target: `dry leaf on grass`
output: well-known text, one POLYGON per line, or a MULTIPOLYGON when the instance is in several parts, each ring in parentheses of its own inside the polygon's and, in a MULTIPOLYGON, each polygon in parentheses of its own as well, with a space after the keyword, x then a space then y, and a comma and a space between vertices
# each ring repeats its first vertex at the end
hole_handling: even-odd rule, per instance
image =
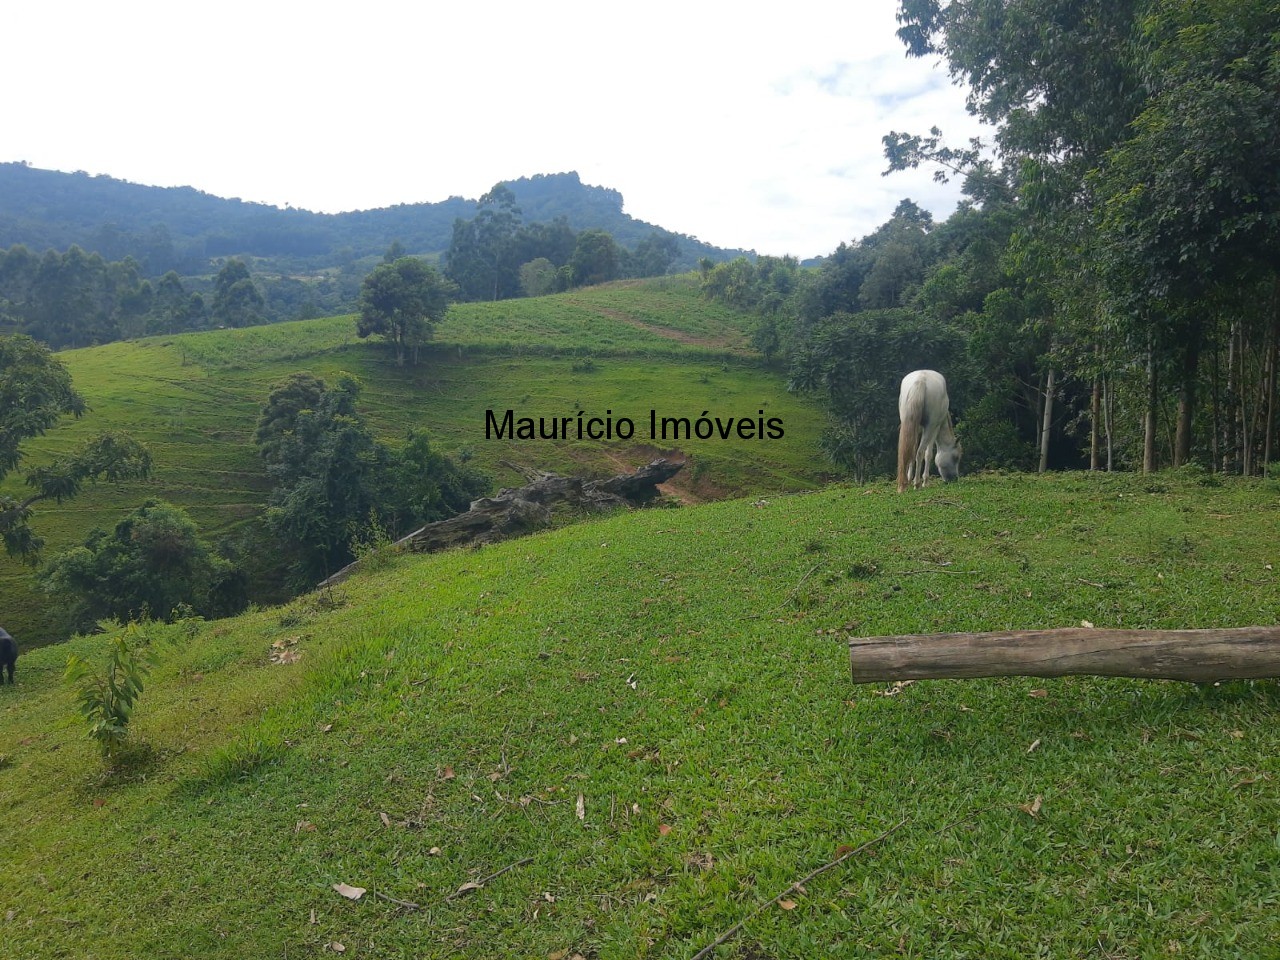
POLYGON ((342 896, 353 901, 359 900, 367 891, 363 888, 352 886, 345 883, 335 883, 331 887, 342 896))
POLYGON ((1032 817, 1038 819, 1043 797, 1038 795, 1031 804, 1026 804, 1020 805, 1020 809, 1032 817))
POLYGON ((585 820, 585 800, 583 795, 579 793, 576 803, 576 815, 579 820, 585 820))
POLYGON ((460 896, 482 888, 483 884, 472 881, 465 882, 455 892, 454 896, 460 896))
POLYGON ((902 680, 894 682, 892 686, 882 691, 873 691, 876 695, 888 697, 900 694, 906 687, 915 683, 915 680, 902 680))
POLYGON ((667 824, 663 823, 658 826, 658 831, 661 836, 666 836, 670 834, 673 828, 667 824))
POLYGON ((269 655, 270 662, 278 664, 288 664, 297 662, 301 658, 301 653, 293 648, 297 645, 299 638, 295 637, 280 638, 272 642, 271 647, 272 651, 269 655))
POLYGON ((787 911, 794 910, 798 904, 794 901, 790 900, 780 900, 777 905, 782 909, 787 911))

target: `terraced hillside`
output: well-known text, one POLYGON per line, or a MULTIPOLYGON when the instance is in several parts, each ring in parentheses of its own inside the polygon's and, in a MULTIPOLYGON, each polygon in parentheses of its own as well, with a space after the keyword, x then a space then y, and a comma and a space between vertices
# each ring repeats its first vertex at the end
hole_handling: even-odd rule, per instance
MULTIPOLYGON (((743 493, 803 489, 821 481, 823 465, 816 448, 821 413, 813 406, 787 393, 781 376, 763 369, 747 345, 751 317, 701 300, 692 277, 622 283, 539 299, 455 306, 419 366, 398 367, 382 343, 357 339, 353 318, 343 317, 119 343, 61 354, 92 411, 80 421, 63 425, 27 448, 34 464, 103 429, 126 430, 148 444, 156 460, 155 478, 146 484, 94 488, 77 500, 42 513, 37 523, 54 551, 78 543, 93 526, 108 527, 147 496, 160 496, 188 509, 209 537, 233 536, 259 514, 269 487, 251 441, 259 410, 272 386, 291 372, 304 369, 330 381, 345 370, 363 381, 360 407, 379 434, 393 442, 412 427, 425 428, 436 446, 452 454, 465 449, 503 485, 519 477, 499 464, 504 460, 544 469, 613 473, 662 454, 691 460, 671 492, 689 502, 743 493), (628 441, 485 439, 487 409, 514 409, 516 416, 573 417, 577 412, 633 418, 644 433, 651 409, 669 417, 778 417, 786 424, 784 440, 696 439, 654 443, 641 436, 628 441)), ((48 641, 61 633, 57 613, 31 590, 29 571, 10 561, 2 561, 0 579, 4 626, 28 643, 48 641)))

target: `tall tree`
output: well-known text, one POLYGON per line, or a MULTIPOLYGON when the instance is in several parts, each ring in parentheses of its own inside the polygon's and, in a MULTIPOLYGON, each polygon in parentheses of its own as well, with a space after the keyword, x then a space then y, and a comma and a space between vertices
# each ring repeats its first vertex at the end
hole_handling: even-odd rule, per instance
POLYGON ((967 150, 943 147, 938 129, 927 138, 892 132, 885 140, 891 169, 903 169, 928 160, 967 176, 966 188, 975 196, 1012 187, 1025 216, 1014 240, 1034 270, 1030 279, 1049 293, 1032 323, 1046 332, 1041 398, 1042 464, 1046 459, 1056 388, 1065 344, 1072 339, 1067 291, 1076 288, 1071 279, 1088 270, 1094 258, 1089 227, 1096 199, 1087 187, 1087 175, 1125 134, 1128 123, 1139 113, 1145 94, 1135 63, 1135 37, 1142 0, 1008 0, 901 0, 898 32, 912 56, 944 55, 953 76, 967 85, 970 110, 997 128, 995 138, 1004 167, 997 171, 974 141, 967 150))
POLYGON ((521 258, 517 237, 521 224, 521 211, 510 188, 500 182, 479 199, 477 213, 471 221, 455 220, 451 242, 445 258, 447 277, 457 285, 463 298, 469 300, 497 300, 519 295, 519 266, 533 257, 521 258))
POLYGON ((264 303, 262 295, 253 281, 247 266, 242 260, 233 259, 226 262, 216 276, 211 312, 214 322, 231 327, 243 327, 262 323, 264 303))
POLYGON ((594 229, 584 231, 578 236, 574 251, 569 262, 573 286, 581 286, 599 284, 615 279, 619 276, 619 248, 611 235, 603 230, 594 229))
MULTIPOLYGON (((1254 340, 1276 344, 1280 318, 1269 305, 1280 282, 1280 179, 1275 174, 1280 138, 1280 7, 1251 0, 1162 0, 1142 22, 1140 72, 1150 96, 1126 138, 1109 152, 1091 182, 1103 200, 1099 216, 1103 266, 1114 296, 1126 310, 1144 320, 1156 359, 1163 356, 1180 389, 1173 460, 1175 466, 1190 459, 1201 353, 1217 338, 1235 337, 1243 350, 1246 317, 1271 313, 1254 340), (1230 324, 1213 324, 1217 312, 1232 318, 1230 324)), ((1274 405, 1274 388, 1262 385, 1260 405, 1274 405)))
POLYGON ((435 325, 444 319, 456 288, 431 266, 420 259, 405 257, 390 263, 379 264, 364 280, 361 290, 357 334, 363 338, 375 334, 395 344, 397 364, 403 364, 406 350, 412 350, 412 363, 417 364, 419 348, 431 338, 435 325))

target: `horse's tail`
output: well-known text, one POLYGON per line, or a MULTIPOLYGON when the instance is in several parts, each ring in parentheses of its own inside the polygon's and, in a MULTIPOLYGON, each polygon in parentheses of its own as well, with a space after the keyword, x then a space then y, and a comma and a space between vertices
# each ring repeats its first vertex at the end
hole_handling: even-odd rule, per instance
POLYGON ((901 419, 898 451, 897 492, 905 492, 909 482, 909 469, 915 458, 921 435, 921 423, 924 403, 923 392, 918 383, 913 383, 908 389, 901 406, 901 419))

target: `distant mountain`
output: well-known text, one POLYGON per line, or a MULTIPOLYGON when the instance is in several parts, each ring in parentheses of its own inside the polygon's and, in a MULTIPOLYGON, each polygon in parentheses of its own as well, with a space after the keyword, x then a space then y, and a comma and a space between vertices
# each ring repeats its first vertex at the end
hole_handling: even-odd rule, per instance
MULTIPOLYGON (((410 254, 429 255, 447 250, 455 218, 471 219, 477 211, 477 201, 454 196, 439 203, 406 204, 366 211, 326 214, 217 197, 189 187, 164 188, 140 185, 105 176, 42 170, 20 163, 0 163, 0 250, 21 243, 36 253, 78 245, 111 261, 133 256, 145 275, 156 277, 172 269, 185 276, 208 273, 211 259, 234 256, 264 259, 281 268, 312 270, 381 254, 396 240, 410 254)), ((563 215, 575 231, 597 227, 609 231, 622 246, 631 247, 659 228, 623 213, 623 196, 616 190, 583 184, 575 171, 506 181, 521 208, 525 222, 546 222, 563 215)), ((680 234, 677 267, 692 268, 700 258, 728 260, 744 251, 722 249, 680 234)))

